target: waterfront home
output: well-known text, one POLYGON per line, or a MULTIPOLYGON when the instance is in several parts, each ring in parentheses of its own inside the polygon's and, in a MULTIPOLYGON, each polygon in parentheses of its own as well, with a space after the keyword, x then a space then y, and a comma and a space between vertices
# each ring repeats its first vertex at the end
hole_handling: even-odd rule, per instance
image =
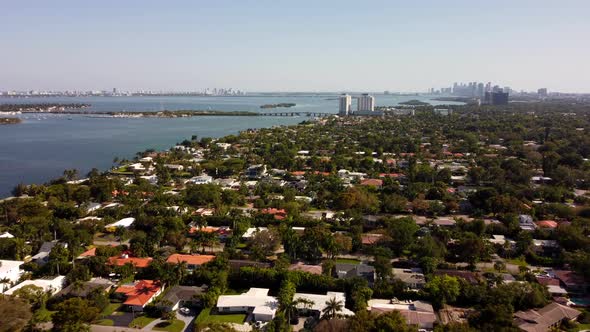
POLYGON ((0 293, 2 293, 6 290, 11 287, 11 285, 17 282, 22 275, 23 271, 21 267, 24 263, 24 261, 0 260, 0 293))
POLYGON ((252 314, 255 321, 271 321, 274 317, 279 305, 277 298, 268 295, 269 289, 257 288, 251 288, 248 292, 237 295, 222 295, 218 297, 217 304, 217 308, 220 313, 243 313, 252 314))
POLYGON ((141 163, 133 163, 135 164, 130 164, 128 167, 128 169, 134 172, 142 172, 146 171, 146 170, 145 166, 141 163))
POLYGON ((575 309, 554 302, 540 309, 533 309, 525 311, 519 311, 514 314, 514 323, 520 330, 530 332, 551 331, 549 330, 559 329, 563 322, 574 322, 581 313, 581 312, 575 309))
POLYGON ((18 284, 4 292, 5 295, 12 295, 19 289, 23 287, 31 285, 41 288, 44 292, 48 292, 53 295, 60 291, 64 287, 66 276, 58 276, 51 279, 44 279, 26 280, 18 284))
POLYGON ((164 288, 160 282, 161 281, 145 280, 140 280, 133 283, 120 286, 114 292, 115 296, 121 297, 125 299, 123 303, 128 309, 134 312, 141 312, 147 304, 151 303, 157 296, 161 294, 164 288))
POLYGON ((377 314, 394 311, 398 311, 406 320, 407 324, 416 326, 420 329, 429 330, 433 330, 435 322, 438 320, 431 304, 423 301, 400 301, 395 298, 391 300, 383 299, 373 299, 369 300, 367 309, 372 313, 377 314))
POLYGON ((293 297, 294 300, 300 299, 304 300, 309 303, 300 303, 296 306, 300 312, 305 315, 311 315, 317 317, 321 317, 325 308, 327 307, 327 302, 334 300, 343 304, 343 309, 337 313, 340 315, 345 316, 353 316, 355 313, 345 307, 346 299, 345 293, 339 292, 328 292, 325 294, 295 293, 293 297))
POLYGON ((178 264, 183 262, 186 263, 186 270, 193 271, 197 269, 201 266, 214 260, 216 256, 212 255, 194 255, 176 254, 172 254, 167 258, 167 263, 174 264, 178 264))

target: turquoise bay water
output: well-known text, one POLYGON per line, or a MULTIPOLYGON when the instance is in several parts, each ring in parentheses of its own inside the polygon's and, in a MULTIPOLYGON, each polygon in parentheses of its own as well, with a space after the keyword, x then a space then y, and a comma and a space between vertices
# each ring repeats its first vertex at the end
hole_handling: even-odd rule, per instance
MULTIPOLYGON (((152 148, 161 150, 166 149, 193 135, 200 137, 218 137, 237 133, 245 129, 295 124, 308 119, 307 117, 242 117, 208 116, 170 119, 92 118, 80 115, 56 115, 26 114, 19 117, 24 121, 20 124, 0 126, 0 197, 7 196, 17 183, 43 183, 62 174, 64 169, 77 169, 84 175, 93 167, 105 170, 111 167, 113 158, 132 158, 136 152, 152 148)), ((337 94, 307 95, 290 95, 266 95, 231 97, 96 97, 0 98, 0 103, 87 103, 92 105, 88 110, 100 112, 117 111, 150 111, 187 109, 196 110, 245 111, 260 111, 259 105, 279 103, 297 103, 296 107, 288 110, 337 113, 337 94)), ((428 97, 418 96, 375 95, 377 105, 393 105, 412 99, 428 101, 428 97)), ((430 101, 434 104, 449 103, 430 101)), ((278 112, 285 109, 274 109, 278 112)))

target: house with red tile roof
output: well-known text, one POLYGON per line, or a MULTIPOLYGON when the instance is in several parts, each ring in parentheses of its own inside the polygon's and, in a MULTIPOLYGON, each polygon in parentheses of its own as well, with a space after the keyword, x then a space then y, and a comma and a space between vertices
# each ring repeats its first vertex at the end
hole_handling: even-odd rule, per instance
POLYGON ((122 285, 116 289, 114 293, 125 298, 124 305, 134 312, 138 311, 142 311, 145 306, 153 301, 157 296, 161 294, 164 288, 160 281, 146 280, 140 280, 130 284, 122 285))
POLYGON ((536 221, 536 225, 540 228, 549 229, 551 230, 554 229, 558 227, 558 223, 556 221, 552 220, 542 220, 537 222, 536 221))
POLYGON ((173 264, 186 263, 187 270, 192 271, 196 269, 200 268, 200 266, 212 261, 215 259, 215 255, 195 255, 177 254, 173 254, 168 257, 167 262, 173 264))
POLYGON ((108 264, 114 266, 123 266, 127 264, 132 264, 136 268, 145 268, 149 266, 154 259, 150 257, 141 258, 137 257, 131 257, 127 254, 123 254, 120 256, 109 257, 108 264))
POLYGON ((273 215, 276 220, 281 220, 285 219, 287 215, 286 210, 282 209, 270 208, 266 208, 259 211, 263 214, 273 215))
POLYGON ((370 234, 362 234, 361 237, 361 241, 363 245, 373 245, 383 239, 384 234, 372 234, 368 233, 370 234))
POLYGON ((81 259, 92 257, 96 256, 96 247, 94 247, 90 249, 81 254, 76 258, 81 259))

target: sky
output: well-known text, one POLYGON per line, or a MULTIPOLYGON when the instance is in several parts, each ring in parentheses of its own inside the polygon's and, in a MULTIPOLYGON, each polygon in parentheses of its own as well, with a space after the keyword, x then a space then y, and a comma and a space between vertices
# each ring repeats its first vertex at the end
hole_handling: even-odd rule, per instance
POLYGON ((574 92, 590 92, 590 0, 498 0, 490 1, 464 0, 380 1, 282 0, 126 1, 16 1, 0 0, 0 90, 120 90, 195 91, 207 88, 233 88, 248 91, 418 91, 449 86, 454 82, 484 81, 525 91, 545 87, 551 91, 574 92))

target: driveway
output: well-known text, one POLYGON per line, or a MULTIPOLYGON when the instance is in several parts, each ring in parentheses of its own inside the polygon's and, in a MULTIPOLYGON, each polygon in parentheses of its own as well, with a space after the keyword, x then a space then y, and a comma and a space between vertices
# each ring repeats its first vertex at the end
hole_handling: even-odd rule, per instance
POLYGON ((113 321, 115 327, 128 327, 131 322, 134 318, 134 317, 133 313, 123 312, 116 312, 117 314, 116 315, 112 315, 105 317, 105 319, 109 319, 113 321))
POLYGON ((191 309, 190 313, 188 315, 182 314, 178 311, 177 310, 176 317, 177 319, 182 320, 185 324, 184 332, 190 332, 194 331, 194 321, 196 317, 196 313, 195 310, 191 309))

